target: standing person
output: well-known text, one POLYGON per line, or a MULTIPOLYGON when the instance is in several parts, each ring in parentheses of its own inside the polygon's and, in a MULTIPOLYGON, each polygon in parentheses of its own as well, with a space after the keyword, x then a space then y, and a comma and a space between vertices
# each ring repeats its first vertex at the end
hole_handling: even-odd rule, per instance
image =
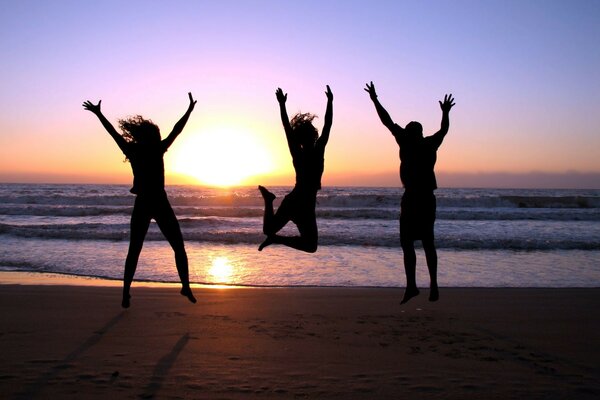
POLYGON ((189 299, 192 303, 196 303, 189 282, 188 261, 180 226, 164 190, 164 168, 163 155, 182 131, 185 126, 196 103, 189 92, 189 106, 182 118, 176 123, 172 131, 165 140, 161 140, 160 130, 155 124, 139 115, 118 121, 123 134, 119 134, 101 112, 101 99, 96 106, 88 100, 83 103, 83 107, 97 116, 104 127, 115 141, 131 164, 133 175, 133 186, 130 191, 136 195, 131 221, 130 244, 125 264, 122 307, 127 309, 130 305, 130 288, 135 272, 145 236, 148 230, 151 219, 154 219, 174 251, 177 270, 182 284, 181 294, 189 299))
POLYGON ((284 94, 281 88, 277 88, 276 95, 280 108, 281 117, 296 175, 296 183, 294 188, 282 201, 275 214, 272 201, 277 197, 263 186, 258 186, 265 203, 263 231, 267 238, 259 247, 259 251, 272 244, 281 244, 296 249, 311 253, 317 251, 318 241, 318 233, 315 210, 317 193, 321 188, 321 179, 324 169, 324 158, 325 148, 328 141, 332 122, 332 109, 333 95, 328 85, 326 86, 327 106, 324 120, 324 124, 320 137, 312 122, 315 116, 308 113, 297 113, 290 122, 287 113, 286 106, 287 94, 284 94), (300 235, 296 236, 281 236, 277 234, 290 220, 296 224, 300 235))
POLYGON ((400 240, 403 251, 407 285, 401 304, 405 303, 419 294, 416 282, 416 257, 414 245, 415 240, 421 240, 425 254, 430 277, 430 290, 429 301, 437 301, 439 297, 439 291, 437 281, 437 254, 434 242, 434 226, 436 210, 436 199, 434 192, 437 186, 434 170, 437 157, 437 151, 449 129, 449 113, 454 104, 452 95, 445 95, 444 100, 439 102, 442 113, 441 127, 439 131, 429 137, 423 137, 423 130, 420 123, 412 121, 403 128, 394 122, 379 101, 372 81, 364 90, 368 92, 381 121, 391 132, 400 148, 400 177, 405 190, 401 202, 400 225, 400 240))

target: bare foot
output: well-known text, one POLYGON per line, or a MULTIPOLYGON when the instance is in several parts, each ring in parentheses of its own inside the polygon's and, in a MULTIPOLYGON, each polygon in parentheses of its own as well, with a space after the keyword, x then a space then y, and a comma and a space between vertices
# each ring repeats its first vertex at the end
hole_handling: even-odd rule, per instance
POLYGON ((182 295, 188 298, 190 302, 194 303, 198 302, 197 301, 192 292, 190 287, 188 286, 189 287, 182 288, 180 292, 181 294, 182 295))
POLYGON ((274 201, 276 197, 276 195, 271 192, 263 186, 259 185, 258 188, 260 191, 262 196, 265 201, 274 201))
POLYGON ((127 293, 126 295, 124 292, 122 300, 122 308, 129 308, 130 306, 130 300, 131 296, 127 293))
POLYGON ((415 287, 413 288, 407 288, 405 291, 404 296, 400 304, 404 304, 406 303, 412 298, 420 294, 419 290, 415 287))
POLYGON ((258 249, 258 251, 261 251, 266 247, 274 243, 274 241, 272 237, 271 236, 267 236, 267 237, 260 245, 258 249))
POLYGON ((432 285, 430 289, 429 300, 430 302, 434 302, 439 300, 439 293, 438 286, 436 285, 432 285))

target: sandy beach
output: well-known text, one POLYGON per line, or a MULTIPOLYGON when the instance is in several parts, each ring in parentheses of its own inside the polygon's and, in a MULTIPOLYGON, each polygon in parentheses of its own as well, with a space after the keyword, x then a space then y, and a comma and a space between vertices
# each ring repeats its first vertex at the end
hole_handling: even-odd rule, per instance
POLYGON ((399 306, 402 289, 334 288, 195 288, 198 304, 188 303, 175 286, 146 287, 134 283, 131 309, 121 310, 118 282, 66 280, 69 285, 12 284, 11 276, 2 274, 0 294, 0 354, 0 397, 4 399, 112 399, 145 398, 172 399, 252 399, 306 398, 373 399, 417 398, 462 399, 474 398, 589 399, 600 397, 600 347, 597 340, 600 324, 600 289, 512 289, 442 288, 440 302, 428 303, 426 290, 406 305, 399 306))

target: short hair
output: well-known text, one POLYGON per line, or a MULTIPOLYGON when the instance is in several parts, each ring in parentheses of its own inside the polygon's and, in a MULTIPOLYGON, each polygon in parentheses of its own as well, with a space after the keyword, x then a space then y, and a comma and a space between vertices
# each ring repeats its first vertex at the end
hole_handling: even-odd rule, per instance
POLYGON ((412 121, 406 125, 405 129, 408 131, 418 132, 418 133, 422 134, 423 130, 423 129, 422 125, 418 122, 414 121, 412 121))

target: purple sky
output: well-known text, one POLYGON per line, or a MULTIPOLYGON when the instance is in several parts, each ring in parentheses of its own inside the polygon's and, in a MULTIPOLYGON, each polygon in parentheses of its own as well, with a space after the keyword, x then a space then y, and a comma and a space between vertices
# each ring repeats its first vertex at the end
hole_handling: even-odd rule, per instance
POLYGON ((381 101, 400 126, 417 119, 429 135, 439 129, 441 113, 437 102, 446 92, 455 94, 457 106, 452 110, 450 132, 439 152, 437 169, 441 186, 551 186, 600 187, 600 45, 600 1, 306 1, 295 3, 276 1, 131 1, 125 2, 17 1, 4 3, 0 15, 0 49, 2 53, 0 108, 0 181, 129 182, 131 173, 120 152, 92 115, 82 110, 82 101, 103 99, 103 112, 114 124, 118 118, 137 113, 153 119, 166 134, 185 110, 189 90, 199 101, 185 131, 166 156, 167 182, 179 182, 185 174, 203 180, 206 164, 181 163, 190 157, 233 166, 232 156, 240 162, 235 168, 249 172, 243 183, 293 183, 291 166, 273 92, 280 86, 288 93, 289 112, 310 111, 322 117, 325 106, 324 86, 329 83, 334 93, 334 123, 327 152, 324 184, 399 185, 397 144, 379 121, 363 86, 368 81, 374 81, 381 101), (252 169, 260 160, 268 159, 262 171, 252 169))

